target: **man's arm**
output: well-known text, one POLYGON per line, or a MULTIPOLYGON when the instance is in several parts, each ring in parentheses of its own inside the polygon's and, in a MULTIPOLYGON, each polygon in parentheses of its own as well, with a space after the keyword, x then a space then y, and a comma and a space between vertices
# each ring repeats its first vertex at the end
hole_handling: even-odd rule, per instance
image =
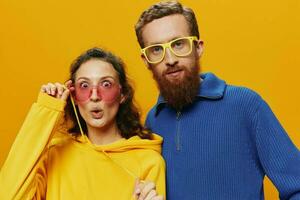
POLYGON ((254 126, 255 140, 259 158, 261 162, 263 168, 266 174, 271 180, 274 184, 278 190, 280 195, 280 199, 300 200, 300 153, 296 146, 292 142, 288 135, 283 128, 265 101, 261 100, 260 104, 255 115, 253 119, 254 126))

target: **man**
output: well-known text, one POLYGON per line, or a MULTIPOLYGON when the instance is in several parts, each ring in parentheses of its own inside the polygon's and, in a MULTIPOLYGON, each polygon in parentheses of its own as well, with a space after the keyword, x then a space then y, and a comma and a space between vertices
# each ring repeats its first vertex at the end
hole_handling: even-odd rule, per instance
POLYGON ((264 200, 263 187, 263 181, 265 174, 269 177, 278 189, 281 199, 300 200, 300 154, 264 100, 256 93, 246 88, 229 85, 212 73, 198 75, 200 68, 199 60, 203 52, 203 43, 199 38, 198 25, 192 9, 183 6, 176 1, 157 3, 142 13, 135 27, 136 34, 142 50, 142 58, 151 71, 160 91, 160 95, 156 104, 149 112, 145 124, 153 131, 162 135, 164 139, 163 152, 167 167, 167 200, 174 200, 226 200, 264 200))

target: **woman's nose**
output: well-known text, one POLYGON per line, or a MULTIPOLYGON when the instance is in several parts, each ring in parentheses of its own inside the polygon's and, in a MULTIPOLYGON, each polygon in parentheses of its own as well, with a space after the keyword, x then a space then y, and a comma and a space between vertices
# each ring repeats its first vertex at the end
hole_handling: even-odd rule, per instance
POLYGON ((102 98, 98 95, 98 91, 97 87, 93 87, 91 93, 90 100, 93 101, 100 101, 101 99, 102 98))

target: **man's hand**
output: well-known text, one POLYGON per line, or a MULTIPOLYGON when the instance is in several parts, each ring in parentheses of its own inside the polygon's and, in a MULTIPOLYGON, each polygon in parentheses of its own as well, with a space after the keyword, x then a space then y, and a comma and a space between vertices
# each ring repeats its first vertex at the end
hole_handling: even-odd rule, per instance
POLYGON ((136 181, 134 195, 136 200, 162 200, 164 199, 163 196, 157 194, 156 189, 155 183, 148 181, 142 181, 138 179, 136 181))

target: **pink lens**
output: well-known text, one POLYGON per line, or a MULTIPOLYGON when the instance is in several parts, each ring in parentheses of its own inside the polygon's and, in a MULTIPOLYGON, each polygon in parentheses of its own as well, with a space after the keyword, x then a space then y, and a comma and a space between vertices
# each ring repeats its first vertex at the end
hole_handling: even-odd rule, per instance
POLYGON ((119 97, 121 88, 119 84, 113 84, 109 86, 105 86, 100 84, 96 86, 91 86, 89 85, 84 87, 79 84, 75 84, 73 94, 75 97, 76 101, 80 103, 84 103, 87 102, 90 98, 92 94, 94 88, 97 89, 97 94, 99 99, 107 103, 111 103, 113 102, 119 97))
POLYGON ((119 89, 121 89, 120 85, 116 84, 112 85, 112 86, 108 88, 101 85, 98 88, 97 93, 98 91, 98 96, 101 97, 102 100, 107 103, 111 103, 115 101, 120 95, 121 90, 119 89))

